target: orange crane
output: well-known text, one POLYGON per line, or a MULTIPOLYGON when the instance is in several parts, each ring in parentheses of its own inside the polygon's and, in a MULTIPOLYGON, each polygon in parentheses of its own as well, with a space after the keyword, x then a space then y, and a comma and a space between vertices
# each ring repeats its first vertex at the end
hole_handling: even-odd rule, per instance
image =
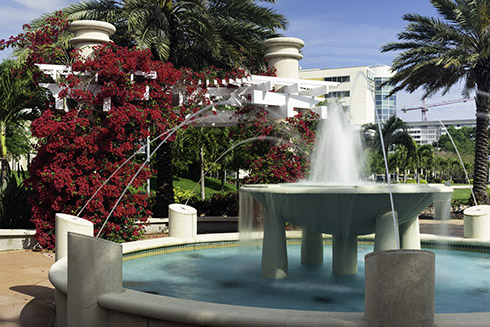
POLYGON ((424 98, 422 106, 409 108, 404 107, 404 108, 400 109, 405 113, 408 111, 415 110, 421 110, 421 117, 422 121, 427 121, 427 116, 426 114, 429 109, 429 108, 434 107, 447 105, 457 103, 466 102, 472 100, 474 100, 470 98, 462 98, 464 99, 459 99, 449 100, 441 102, 436 103, 426 104, 424 98))

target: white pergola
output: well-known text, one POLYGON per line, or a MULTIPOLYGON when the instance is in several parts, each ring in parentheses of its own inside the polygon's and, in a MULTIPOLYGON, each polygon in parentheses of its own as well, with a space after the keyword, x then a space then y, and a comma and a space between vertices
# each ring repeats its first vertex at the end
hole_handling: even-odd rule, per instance
MULTIPOLYGON (((213 103, 218 103, 232 107, 240 107, 247 105, 264 107, 271 113, 271 117, 277 119, 291 117, 297 114, 297 109, 308 109, 318 113, 321 119, 327 119, 327 106, 317 106, 321 102, 325 100, 324 95, 329 93, 329 87, 339 85, 333 82, 253 75, 244 78, 223 81, 220 86, 216 80, 206 80, 207 90, 206 97, 213 103)), ((202 115, 196 122, 197 126, 219 127, 235 125, 239 122, 234 110, 213 110, 202 115)), ((73 72, 70 66, 44 64, 36 65, 47 75, 52 77, 54 81, 58 81, 60 77, 66 77, 71 74, 90 75, 87 73, 73 72)), ((61 110, 67 110, 66 102, 58 96, 63 89, 56 83, 42 83, 41 86, 50 90, 55 100, 55 108, 61 110)), ((151 79, 157 79, 156 72, 135 71, 131 76, 131 80, 136 76, 151 79)), ((95 94, 100 91, 100 86, 97 82, 97 74, 89 84, 83 86, 95 94)), ((111 107, 111 98, 104 98, 103 111, 109 111, 111 107)), ((148 92, 143 99, 148 100, 148 92)))

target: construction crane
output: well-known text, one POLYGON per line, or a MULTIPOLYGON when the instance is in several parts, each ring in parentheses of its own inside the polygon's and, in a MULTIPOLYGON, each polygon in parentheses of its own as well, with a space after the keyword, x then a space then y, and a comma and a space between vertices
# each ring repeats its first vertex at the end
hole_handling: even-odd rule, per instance
POLYGON ((408 111, 415 110, 421 110, 421 117, 422 121, 427 121, 427 116, 426 114, 429 109, 430 108, 440 106, 450 105, 451 104, 465 102, 472 100, 474 100, 470 98, 462 98, 464 99, 459 99, 449 100, 441 102, 436 103, 426 104, 424 98, 422 106, 409 108, 404 107, 404 108, 400 109, 405 113, 408 111))

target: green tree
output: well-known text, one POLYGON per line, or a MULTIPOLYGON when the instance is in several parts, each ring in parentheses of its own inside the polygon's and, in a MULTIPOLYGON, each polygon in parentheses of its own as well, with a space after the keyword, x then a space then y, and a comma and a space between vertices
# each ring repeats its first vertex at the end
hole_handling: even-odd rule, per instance
POLYGON ((230 138, 226 135, 228 130, 220 128, 192 127, 181 131, 178 135, 174 143, 174 152, 176 159, 176 165, 180 166, 180 172, 190 174, 194 180, 200 180, 201 190, 201 200, 204 200, 205 196, 204 192, 205 186, 205 173, 210 169, 220 169, 222 163, 226 162, 226 157, 221 159, 212 167, 215 162, 228 148, 232 146, 230 138), (191 171, 195 162, 200 162, 197 168, 198 174, 191 171))
POLYGON ((477 115, 476 138, 474 166, 475 170, 473 187, 478 201, 482 203, 490 203, 487 191, 488 167, 487 163, 488 147, 488 130, 490 107, 490 44, 490 0, 431 0, 432 5, 436 8, 441 18, 425 17, 418 14, 404 14, 403 19, 409 23, 404 31, 398 35, 399 42, 388 43, 382 47, 382 52, 393 51, 401 51, 393 61, 392 69, 397 73, 389 80, 388 84, 394 86, 393 93, 403 89, 412 92, 421 87, 425 91, 424 98, 440 91, 444 94, 449 91, 451 87, 462 81, 464 85, 463 94, 467 96, 472 90, 476 90, 476 109, 477 115))
MULTIPOLYGON (((389 117, 387 121, 382 124, 381 130, 384 146, 384 150, 387 155, 390 148, 395 145, 403 145, 407 150, 409 156, 412 156, 415 149, 415 143, 407 131, 407 124, 400 119, 396 117, 396 114, 389 117)), ((369 123, 362 126, 361 131, 364 136, 365 145, 380 156, 382 156, 383 150, 381 139, 379 132, 378 124, 374 123, 369 123)))
POLYGON ((395 178, 396 182, 399 182, 400 172, 403 173, 403 182, 406 182, 407 170, 410 166, 412 162, 412 158, 409 157, 409 152, 406 146, 400 144, 396 146, 395 152, 389 156, 389 167, 390 171, 395 171, 395 178))
MULTIPOLYGON (((277 35, 275 30, 287 28, 287 22, 285 17, 266 7, 258 5, 258 1, 228 0, 91 0, 67 6, 63 11, 69 19, 89 19, 106 21, 115 25, 117 29, 116 33, 112 38, 117 45, 130 47, 134 46, 141 49, 150 49, 156 58, 171 62, 178 67, 185 67, 200 71, 212 65, 219 68, 228 69, 239 67, 246 67, 252 70, 264 69, 263 55, 264 51, 262 44, 264 40, 277 35)), ((164 217, 167 213, 167 208, 173 197, 172 175, 170 171, 172 154, 170 144, 164 144, 157 154, 155 169, 157 173, 156 215, 164 217)), ((32 23, 34 27, 42 25, 49 16, 45 15, 32 23)), ((276 0, 262 0, 274 4, 276 0)))
MULTIPOLYGON (((262 59, 264 54, 262 42, 271 37, 277 36, 276 30, 287 28, 286 18, 272 9, 258 4, 259 1, 229 0, 91 0, 67 6, 63 11, 71 19, 89 19, 106 21, 116 25, 117 31, 113 38, 117 45, 150 49, 156 57, 164 61, 169 61, 178 67, 186 67, 199 71, 210 66, 228 69, 238 67, 259 68, 264 66, 262 59)), ((34 21, 33 26, 40 26, 48 16, 45 15, 34 21)), ((261 0, 273 4, 276 0, 261 0)))
POLYGON ((445 151, 449 152, 456 153, 456 151, 453 145, 449 136, 451 136, 460 154, 469 154, 474 155, 475 147, 475 128, 471 127, 464 127, 457 129, 453 126, 449 126, 447 129, 447 134, 440 135, 441 136, 436 144, 440 151, 445 151))
POLYGON ((15 69, 15 61, 7 60, 0 63, 0 159, 2 166, 2 170, 1 177, 5 177, 10 168, 8 162, 9 157, 12 153, 9 151, 7 137, 9 131, 11 136, 17 135, 9 144, 14 147, 20 142, 19 136, 23 132, 18 129, 25 129, 24 123, 34 119, 38 116, 39 112, 35 105, 42 101, 45 93, 33 82, 32 77, 28 71, 24 75, 15 69))
POLYGON ((427 144, 423 145, 419 145, 421 146, 415 144, 415 151, 413 151, 415 167, 415 175, 417 183, 421 182, 420 181, 420 177, 427 166, 426 163, 432 159, 433 155, 433 148, 432 146, 427 144))
MULTIPOLYGON (((407 124, 395 115, 391 115, 387 121, 382 124, 381 131, 384 143, 384 150, 388 153, 389 148, 393 145, 403 145, 410 151, 414 151, 415 147, 414 142, 407 130, 407 124)), ((361 130, 363 134, 365 142, 368 147, 382 153, 382 148, 381 139, 379 135, 379 131, 378 124, 374 123, 363 124, 361 130)))

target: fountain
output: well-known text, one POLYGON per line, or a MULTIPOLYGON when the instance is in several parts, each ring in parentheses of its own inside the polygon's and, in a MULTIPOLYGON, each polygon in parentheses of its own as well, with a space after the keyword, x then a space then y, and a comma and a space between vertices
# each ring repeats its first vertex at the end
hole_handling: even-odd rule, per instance
POLYGON ((260 202, 267 210, 264 226, 262 273, 266 278, 283 278, 287 276, 287 258, 285 234, 285 221, 303 229, 302 254, 302 264, 318 264, 322 262, 322 233, 333 234, 333 274, 349 275, 357 273, 357 236, 375 233, 375 251, 397 249, 399 244, 402 249, 420 249, 420 240, 417 215, 436 199, 451 198, 452 188, 442 185, 392 185, 395 211, 396 228, 393 227, 393 214, 390 206, 389 189, 386 184, 372 184, 360 181, 359 163, 361 159, 360 142, 355 133, 349 126, 341 107, 333 105, 329 107, 329 116, 322 129, 313 155, 312 170, 309 181, 289 184, 259 185, 246 185, 241 188, 242 204, 245 205, 248 193, 260 202), (398 244, 397 229, 399 229, 400 241, 398 244))
MULTIPOLYGON (((57 261, 49 271, 50 280, 56 288, 57 326, 87 325, 96 326, 141 326, 158 325, 191 326, 366 326, 367 321, 377 314, 376 310, 364 313, 322 312, 271 309, 221 304, 189 300, 141 292, 123 288, 121 275, 123 257, 150 256, 161 251, 165 253, 174 252, 180 247, 206 248, 238 241, 238 234, 200 235, 189 235, 132 242, 121 245, 77 233, 68 233, 68 256, 57 261)), ((368 257, 378 260, 381 253, 391 255, 392 251, 379 251, 398 247, 396 231, 385 185, 335 181, 331 186, 317 180, 308 183, 246 186, 242 190, 243 198, 254 196, 267 206, 267 213, 264 239, 265 275, 274 278, 287 277, 287 260, 283 246, 285 245, 284 221, 288 220, 304 228, 302 239, 302 262, 309 264, 319 264, 323 258, 320 247, 323 242, 321 232, 325 231, 333 234, 334 248, 333 252, 334 272, 341 274, 353 274, 358 269, 352 261, 357 255, 357 235, 376 233, 375 252, 368 257), (274 258, 274 246, 278 247, 280 255, 274 258)), ((401 247, 405 249, 420 248, 416 215, 419 210, 439 196, 445 197, 451 194, 451 188, 437 185, 408 185, 401 187, 394 185, 395 218, 400 231, 401 247)), ((391 298, 376 294, 377 290, 389 291, 391 285, 410 285, 410 270, 405 273, 391 270, 392 262, 387 262, 379 284, 375 284, 372 305, 391 298)), ((438 316, 436 320, 437 325, 445 326, 454 322, 462 326, 484 326, 488 319, 488 314, 477 315, 462 315, 438 316)), ((415 276, 421 276, 432 269, 430 261, 415 276)), ((296 51, 300 42, 289 39, 271 43, 292 43, 296 51)), ((295 53, 275 51, 276 56, 298 57, 295 53)), ((400 289, 393 295, 400 299, 405 299, 400 289)), ((412 265, 410 249, 405 261, 412 265)), ((428 278, 427 290, 430 294, 432 280, 428 278)), ((489 246, 473 241, 472 246, 489 246)), ((433 309, 429 305, 424 311, 431 311, 434 318, 433 309)), ((413 302, 406 302, 407 307, 413 302)))

